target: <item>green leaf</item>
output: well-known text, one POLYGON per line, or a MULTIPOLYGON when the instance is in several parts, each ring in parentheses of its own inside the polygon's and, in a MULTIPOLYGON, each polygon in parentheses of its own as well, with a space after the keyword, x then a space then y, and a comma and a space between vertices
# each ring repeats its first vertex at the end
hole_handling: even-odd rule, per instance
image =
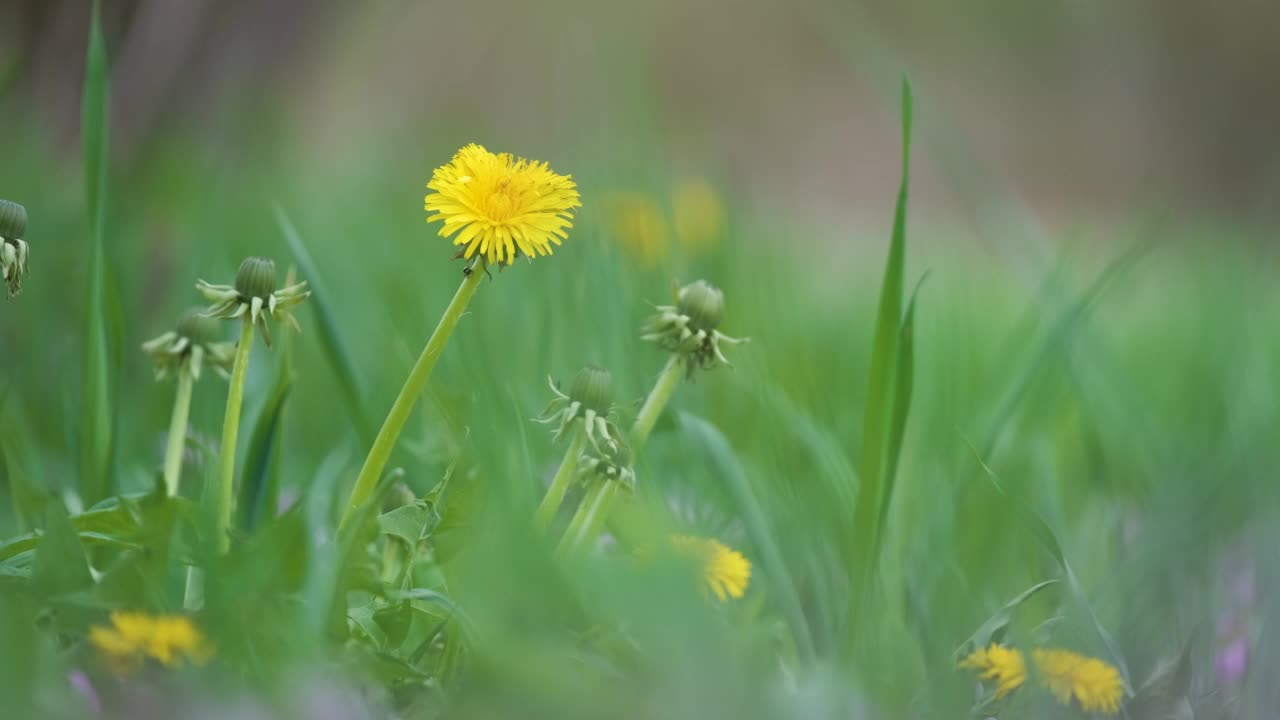
POLYGON ((848 550, 852 559, 850 605, 846 620, 849 648, 855 642, 863 602, 869 591, 880 549, 880 517, 891 501, 892 482, 887 476, 889 466, 890 442, 897 412, 905 425, 907 407, 895 411, 895 399, 910 400, 910 379, 895 385, 894 376, 900 365, 900 347, 904 324, 902 317, 906 232, 912 122, 912 98, 910 84, 904 79, 902 86, 902 175, 897 199, 891 242, 882 283, 872 347, 866 399, 863 416, 861 452, 858 465, 859 473, 852 534, 854 546, 848 550))
POLYGON ((237 505, 240 515, 240 527, 247 531, 252 531, 265 519, 275 514, 279 488, 279 464, 283 417, 285 405, 292 388, 292 377, 286 361, 282 361, 277 372, 273 387, 256 420, 251 434, 241 479, 240 494, 237 505))
POLYGON ((45 596, 61 595, 88 588, 93 582, 85 550, 61 503, 52 502, 47 509, 44 528, 33 561, 32 584, 38 593, 45 596))
POLYGON ((347 612, 348 619, 368 637, 376 649, 381 650, 387 648, 387 636, 375 619, 375 609, 370 605, 357 607, 352 607, 347 612))
POLYGON ((419 502, 402 506, 380 515, 378 519, 380 530, 383 534, 391 535, 399 538, 411 547, 415 547, 426 535, 435 519, 435 515, 425 502, 419 502))
POLYGON ((82 146, 85 177, 85 199, 90 235, 81 397, 80 450, 80 494, 86 503, 94 503, 106 496, 111 488, 112 423, 113 417, 110 393, 110 354, 106 327, 105 268, 105 200, 107 185, 108 92, 106 48, 101 26, 100 1, 94 1, 90 26, 82 100, 82 146))
POLYGON ((346 402, 348 415, 365 445, 371 443, 374 437, 373 427, 365 413, 365 396, 359 383, 354 364, 329 301, 330 295, 324 284, 323 277, 310 255, 305 244, 288 216, 282 208, 277 205, 275 212, 277 223, 288 244, 304 280, 308 282, 312 292, 308 305, 313 308, 317 324, 318 335, 327 358, 337 377, 346 402))
POLYGON ((884 485, 876 526, 879 533, 876 540, 877 546, 882 543, 892 498, 896 487, 896 476, 904 434, 912 400, 914 384, 914 321, 917 296, 926 276, 918 282, 909 302, 899 335, 897 365, 894 374, 894 385, 893 410, 888 441, 884 485))

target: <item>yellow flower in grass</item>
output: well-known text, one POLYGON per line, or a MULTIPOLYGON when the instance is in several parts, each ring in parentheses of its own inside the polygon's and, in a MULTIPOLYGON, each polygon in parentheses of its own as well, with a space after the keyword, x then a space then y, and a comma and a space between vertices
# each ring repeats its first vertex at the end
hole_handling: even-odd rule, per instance
POLYGON ((136 612, 116 611, 111 614, 111 624, 94 626, 90 629, 89 640, 101 654, 122 669, 135 669, 144 659, 153 659, 168 667, 176 667, 186 662, 202 664, 212 656, 212 651, 202 634, 189 617, 181 615, 164 615, 156 616, 136 612))
POLYGON ((1031 654, 1041 681, 1060 702, 1068 705, 1073 697, 1084 711, 1098 711, 1110 714, 1118 713, 1124 693, 1124 683, 1117 669, 1102 660, 1059 649, 1034 649, 1031 654))
POLYGON ((669 249, 669 236, 668 227, 661 210, 655 201, 644 193, 629 191, 613 191, 604 198, 603 205, 607 213, 609 233, 622 249, 645 269, 653 269, 667 256, 669 249))
POLYGON ((1016 649, 993 643, 988 648, 976 650, 959 663, 959 667, 977 671, 979 679, 994 681, 996 686, 996 698, 1003 698, 1024 684, 1026 677, 1026 667, 1024 655, 1016 649))
POLYGON ((477 144, 470 144, 458 151, 450 163, 435 170, 427 187, 434 192, 425 196, 424 207, 429 213, 428 222, 443 221, 440 236, 453 239, 453 245, 464 247, 459 254, 470 260, 477 252, 487 263, 510 264, 519 256, 550 255, 553 245, 560 245, 572 223, 574 209, 580 207, 580 197, 572 178, 554 173, 546 163, 517 158, 509 153, 494 154, 477 144))
POLYGON ((702 178, 686 178, 677 182, 672 189, 671 199, 677 239, 685 249, 696 254, 715 247, 723 236, 727 214, 721 196, 712 184, 702 178))
POLYGON ((672 544, 677 554, 696 560, 706 586, 722 601, 732 598, 736 599, 744 596, 750 580, 751 565, 745 556, 714 539, 700 538, 688 536, 677 536, 672 539, 672 544))

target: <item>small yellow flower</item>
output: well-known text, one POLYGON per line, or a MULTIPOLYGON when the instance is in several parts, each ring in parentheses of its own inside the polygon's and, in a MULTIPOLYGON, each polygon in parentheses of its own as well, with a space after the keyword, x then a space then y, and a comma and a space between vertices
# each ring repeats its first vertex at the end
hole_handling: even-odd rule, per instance
POLYGON ((606 209, 610 234, 623 250, 644 268, 653 269, 667 256, 669 249, 669 236, 668 227, 661 210, 653 199, 644 193, 627 191, 614 191, 607 195, 603 202, 606 209))
POLYGON ((1104 661, 1061 649, 1034 649, 1031 654, 1041 681, 1060 702, 1068 705, 1073 697, 1085 712, 1098 711, 1110 714, 1118 713, 1124 693, 1124 684, 1117 669, 1104 661))
POLYGON ((168 667, 175 667, 187 662, 202 664, 211 657, 212 651, 202 634, 189 617, 181 615, 154 616, 135 612, 116 611, 111 614, 111 624, 94 626, 90 630, 89 639, 102 655, 124 670, 135 668, 146 658, 153 659, 168 667))
POLYGON ((449 164, 436 169, 427 187, 435 192, 425 196, 424 207, 430 213, 427 222, 444 221, 439 236, 453 239, 454 246, 464 246, 463 255, 469 259, 478 252, 488 263, 511 264, 519 256, 551 255, 553 244, 560 245, 572 223, 574 209, 580 207, 580 197, 572 178, 553 173, 546 163, 517 158, 508 153, 495 154, 476 144, 470 144, 457 152, 449 164))
POLYGON ((714 539, 685 536, 672 537, 672 545, 678 554, 697 560, 700 564, 700 570, 707 587, 722 601, 732 598, 737 599, 744 596, 750 580, 751 565, 745 556, 714 539))
POLYGON ((986 649, 979 648, 958 663, 960 667, 977 671, 980 680, 993 680, 996 684, 996 698, 1002 698, 1016 690, 1025 682, 1026 670, 1025 659, 1022 653, 1016 649, 993 643, 986 649))
POLYGON ((673 186, 671 199, 677 239, 688 252, 697 253, 714 248, 723 237, 727 214, 719 193, 711 183, 702 178, 684 178, 673 186))

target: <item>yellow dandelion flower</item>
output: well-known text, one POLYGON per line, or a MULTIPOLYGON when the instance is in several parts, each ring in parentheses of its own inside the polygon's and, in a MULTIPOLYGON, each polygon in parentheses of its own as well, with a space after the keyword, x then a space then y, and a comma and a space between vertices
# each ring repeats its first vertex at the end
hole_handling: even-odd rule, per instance
POLYGON ((702 178, 686 178, 677 182, 672 190, 671 200, 677 239, 686 250, 696 253, 715 247, 723 236, 727 214, 720 194, 712 184, 702 178))
POLYGON ((90 628, 89 640, 101 654, 123 669, 135 668, 143 659, 151 658, 170 668, 189 662, 201 664, 211 658, 212 652, 203 635, 190 619, 184 615, 154 616, 143 613, 116 611, 111 614, 111 624, 94 626, 90 628))
POLYGON ((453 239, 454 246, 464 246, 462 254, 469 259, 478 252, 488 263, 511 264, 519 256, 551 255, 552 244, 559 245, 571 229, 574 209, 580 207, 580 197, 572 178, 553 173, 546 163, 517 158, 508 153, 493 154, 478 144, 469 144, 456 153, 450 163, 437 169, 427 187, 434 192, 425 196, 424 207, 430 213, 427 222, 444 221, 439 236, 453 239))
POLYGON ((985 649, 980 648, 959 662, 959 667, 977 671, 979 679, 996 681, 996 698, 1002 698, 1016 690, 1025 682, 1026 674, 1025 658, 1021 652, 1016 649, 993 643, 985 649))
POLYGON ((657 203, 649 196, 641 192, 615 191, 606 195, 603 202, 607 214, 610 233, 626 253, 646 269, 654 268, 667 256, 669 247, 669 234, 667 224, 657 203))
POLYGON ((678 554, 698 560, 705 585, 723 602, 731 597, 735 599, 743 597, 749 584, 751 569, 751 565, 745 556, 714 539, 685 536, 672 537, 672 545, 678 554))
POLYGON ((1036 669, 1042 682, 1061 703, 1069 704, 1074 696, 1083 711, 1098 711, 1110 714, 1118 713, 1124 693, 1124 684, 1117 669, 1104 661, 1061 649, 1035 649, 1031 652, 1036 669))

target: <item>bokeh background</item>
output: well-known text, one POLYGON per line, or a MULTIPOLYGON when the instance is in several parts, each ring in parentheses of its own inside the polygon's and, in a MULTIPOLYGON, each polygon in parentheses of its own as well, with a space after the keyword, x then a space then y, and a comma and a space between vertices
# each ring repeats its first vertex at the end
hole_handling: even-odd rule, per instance
MULTIPOLYGON (((361 404, 345 399, 307 309, 299 313, 306 332, 252 367, 245 417, 257 417, 282 366, 294 374, 278 476, 284 495, 347 484, 369 438, 459 278, 450 250, 423 221, 422 198, 430 172, 467 141, 547 161, 580 182, 584 203, 573 237, 553 259, 509 270, 481 289, 395 459, 419 494, 450 472, 495 515, 471 549, 448 569, 449 591, 491 633, 479 639, 452 708, 460 716, 579 713, 583 716, 959 716, 973 699, 973 686, 954 672, 950 654, 1011 596, 1064 572, 1019 521, 1023 500, 1045 519, 1077 574, 1071 591, 1042 599, 1016 621, 1022 638, 1058 626, 1057 642, 1125 664, 1135 690, 1151 677, 1174 688, 1130 712, 1160 718, 1183 699, 1203 717, 1261 717, 1278 703, 1280 604, 1276 468, 1280 466, 1280 186, 1279 5, 1265 0, 1092 2, 931 1, 476 2, 105 0, 102 17, 112 64, 107 242, 117 490, 148 488, 162 448, 171 395, 136 348, 196 300, 194 279, 229 282, 241 257, 259 253, 292 264, 278 218, 283 211, 309 248, 359 375, 361 404), (759 563, 762 546, 776 544, 791 576, 784 582, 758 569, 752 596, 725 619, 688 599, 662 596, 614 567, 559 575, 520 522, 561 453, 529 419, 546 403, 546 375, 564 379, 589 361, 612 368, 624 412, 632 413, 664 361, 635 331, 675 281, 712 279, 728 294, 725 332, 754 338, 734 353, 735 366, 684 386, 639 469, 690 532, 721 537, 759 563), (899 81, 914 85, 916 122, 907 259, 908 283, 929 273, 919 295, 916 384, 872 637, 852 672, 837 663, 792 672, 799 635, 778 588, 793 590, 820 654, 835 644, 849 590, 841 538, 858 451, 874 314, 900 172, 899 81), (598 602, 597 622, 640 637, 560 630, 567 599, 598 602), (688 187, 711 199, 705 242, 687 242, 680 199, 688 187), (1019 501, 996 492, 977 455, 1019 501)), ((28 206, 33 269, 21 298, 0 306, 0 381, 12 389, 1 417, 8 485, 74 500, 87 236, 78 140, 89 4, 81 0, 4 0, 0 15, 0 195, 28 206)), ((215 445, 225 387, 205 381, 196 389, 192 444, 215 445)), ((281 640, 281 665, 307 654, 281 640)))

